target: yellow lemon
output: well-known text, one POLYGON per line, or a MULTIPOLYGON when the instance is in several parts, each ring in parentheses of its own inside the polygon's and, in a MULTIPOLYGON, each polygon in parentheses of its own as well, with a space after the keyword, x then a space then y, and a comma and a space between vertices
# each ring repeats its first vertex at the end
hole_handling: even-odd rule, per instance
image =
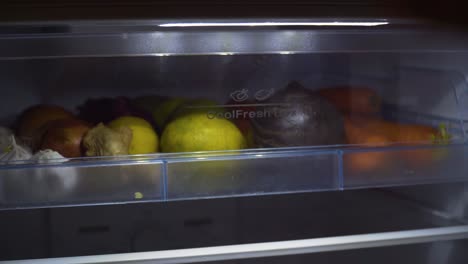
POLYGON ((210 112, 219 112, 223 110, 215 101, 207 99, 190 99, 192 100, 188 100, 177 107, 177 108, 172 114, 168 120, 170 123, 170 121, 178 118, 178 117, 192 113, 199 112, 208 114, 210 112))
POLYGON ((166 127, 161 138, 161 148, 163 152, 186 152, 203 151, 226 150, 238 150, 246 147, 246 141, 244 137, 237 127, 230 121, 222 118, 212 117, 203 112, 192 112, 179 117, 171 121, 166 127))
POLYGON ((131 144, 130 142, 129 154, 145 154, 154 153, 158 151, 158 136, 152 127, 150 123, 143 119, 138 117, 128 116, 124 116, 111 121, 108 125, 112 128, 116 128, 125 126, 131 129, 133 134, 131 144))
MULTIPOLYGON (((203 111, 197 111, 193 112, 189 112, 169 122, 164 131, 161 138, 161 148, 163 152, 184 152, 226 150, 238 150, 246 147, 246 141, 243 135, 237 127, 233 123, 226 119, 214 117, 203 111)), ((177 186, 186 191, 192 191, 196 193, 213 194, 228 193, 237 188, 241 183, 244 184, 244 178, 239 176, 242 169, 242 163, 236 160, 232 160, 226 157, 226 160, 208 160, 184 164, 177 167, 178 175, 191 175, 187 177, 169 179, 177 182, 177 186)))

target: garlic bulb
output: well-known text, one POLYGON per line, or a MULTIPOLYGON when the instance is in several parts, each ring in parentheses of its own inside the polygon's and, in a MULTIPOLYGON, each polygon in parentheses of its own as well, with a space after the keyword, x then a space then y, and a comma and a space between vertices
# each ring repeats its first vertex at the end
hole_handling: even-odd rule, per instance
POLYGON ((12 145, 12 141, 11 137, 13 136, 13 132, 9 129, 5 127, 0 127, 0 153, 3 153, 7 151, 8 147, 9 147, 12 145))
POLYGON ((64 162, 69 161, 59 153, 55 151, 48 149, 44 150, 41 150, 36 153, 32 156, 30 160, 35 162, 38 163, 57 162, 64 162))
POLYGON ((12 134, 10 137, 11 141, 11 145, 7 147, 7 151, 1 154, 0 155, 0 163, 6 163, 18 161, 24 161, 29 160, 32 156, 32 154, 30 150, 26 147, 17 144, 14 136, 12 134))

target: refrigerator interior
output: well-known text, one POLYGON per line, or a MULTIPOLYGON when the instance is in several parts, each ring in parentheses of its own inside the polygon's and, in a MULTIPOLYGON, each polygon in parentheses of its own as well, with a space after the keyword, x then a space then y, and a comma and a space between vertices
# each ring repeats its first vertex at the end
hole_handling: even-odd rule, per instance
POLYGON ((105 97, 135 98, 146 95, 193 98, 214 101, 218 107, 224 107, 234 93, 241 91, 251 98, 260 91, 278 91, 294 81, 312 91, 335 86, 368 87, 376 91, 384 100, 383 115, 388 119, 404 123, 421 124, 436 127, 444 125, 451 136, 451 144, 378 147, 360 146, 353 148, 346 145, 326 147, 308 146, 251 149, 227 152, 207 152, 174 155, 160 154, 139 156, 137 161, 130 156, 106 158, 92 157, 48 164, 15 164, 2 166, 1 193, 5 208, 19 208, 84 204, 103 204, 134 201, 157 201, 313 191, 320 191, 404 185, 465 180, 467 149, 464 143, 468 116, 466 107, 468 96, 465 75, 468 52, 374 52, 321 52, 302 54, 205 55, 45 58, 4 60, 0 62, 0 81, 5 100, 0 113, 1 124, 15 128, 15 122, 25 108, 38 104, 54 104, 75 112, 88 100, 105 97), (370 156, 386 160, 386 166, 378 166, 370 170, 356 170, 355 161, 366 160, 370 156))
POLYGON ((397 262, 400 263, 413 263, 417 264, 436 263, 449 263, 460 264, 466 262, 466 256, 463 252, 463 248, 466 247, 467 241, 444 241, 424 244, 410 245, 404 245, 382 248, 375 248, 328 253, 323 253, 303 255, 297 255, 267 258, 243 260, 239 261, 210 262, 213 263, 257 263, 312 263, 340 263, 344 262, 357 263, 380 263, 389 264, 397 262))
MULTIPOLYGON (((58 32, 0 36, 0 89, 3 101, 0 107, 0 125, 15 129, 21 112, 32 105, 43 104, 58 105, 74 112, 88 99, 104 97, 134 98, 149 95, 210 100, 223 108, 239 92, 253 100, 260 93, 279 91, 295 80, 310 91, 339 86, 372 88, 383 100, 382 114, 387 120, 436 127, 443 125, 451 137, 449 144, 368 146, 364 145, 294 146, 193 153, 158 153, 140 156, 86 157, 47 163, 20 162, 0 164, 0 259, 5 260, 79 256, 181 249, 329 237, 461 226, 466 226, 467 174, 468 88, 466 82, 468 71, 468 52, 463 42, 465 35, 454 35, 444 32, 405 31, 317 30, 270 30, 183 31, 133 32, 127 33, 101 32, 102 28, 82 24, 75 27, 58 27, 58 32), (369 160, 372 156, 384 161, 383 165, 367 170, 356 168, 357 161, 369 160)), ((342 261, 365 263, 465 263, 466 239, 297 255, 219 261, 215 263, 337 263, 342 261)))
MULTIPOLYGON (((377 189, 279 195, 156 203, 19 210, 1 211, 1 260, 7 260, 81 256, 153 251, 306 239, 435 228, 466 225, 467 185, 456 183, 377 189)), ((380 258, 383 262, 397 259, 403 261, 414 260, 414 263, 430 263, 436 260, 440 263, 463 263, 456 261, 467 260, 463 250, 466 240, 449 240, 365 249, 264 258, 242 259, 225 263, 258 263, 290 261, 294 263, 305 263, 312 260, 322 263, 337 263, 346 259, 359 259, 368 264, 380 258)))

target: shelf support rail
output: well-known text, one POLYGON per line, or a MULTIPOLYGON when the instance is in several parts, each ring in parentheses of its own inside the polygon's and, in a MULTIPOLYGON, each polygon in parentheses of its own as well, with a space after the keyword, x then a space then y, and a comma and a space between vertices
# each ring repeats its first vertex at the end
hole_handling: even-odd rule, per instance
POLYGON ((60 264, 66 263, 83 264, 106 264, 110 263, 129 264, 168 264, 195 263, 213 261, 242 259, 314 253, 391 246, 433 242, 440 241, 463 239, 468 238, 468 225, 444 227, 403 231, 375 233, 321 238, 260 243, 234 245, 160 251, 102 255, 58 258, 27 260, 5 261, 0 263, 9 264, 60 264))

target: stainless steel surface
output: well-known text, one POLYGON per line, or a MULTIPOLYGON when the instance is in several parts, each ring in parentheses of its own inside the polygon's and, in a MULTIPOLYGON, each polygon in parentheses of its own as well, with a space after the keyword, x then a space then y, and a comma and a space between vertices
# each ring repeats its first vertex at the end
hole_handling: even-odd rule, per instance
POLYGON ((20 264, 34 263, 38 264, 45 263, 49 264, 58 263, 91 264, 118 263, 126 264, 137 263, 141 264, 150 263, 155 264, 196 263, 208 261, 254 258, 270 256, 278 256, 335 251, 380 247, 430 242, 435 241, 454 240, 468 238, 468 226, 462 226, 404 231, 333 237, 288 241, 237 245, 161 251, 157 252, 131 253, 94 256, 75 257, 35 260, 6 261, 0 263, 11 264, 17 263, 20 264))

